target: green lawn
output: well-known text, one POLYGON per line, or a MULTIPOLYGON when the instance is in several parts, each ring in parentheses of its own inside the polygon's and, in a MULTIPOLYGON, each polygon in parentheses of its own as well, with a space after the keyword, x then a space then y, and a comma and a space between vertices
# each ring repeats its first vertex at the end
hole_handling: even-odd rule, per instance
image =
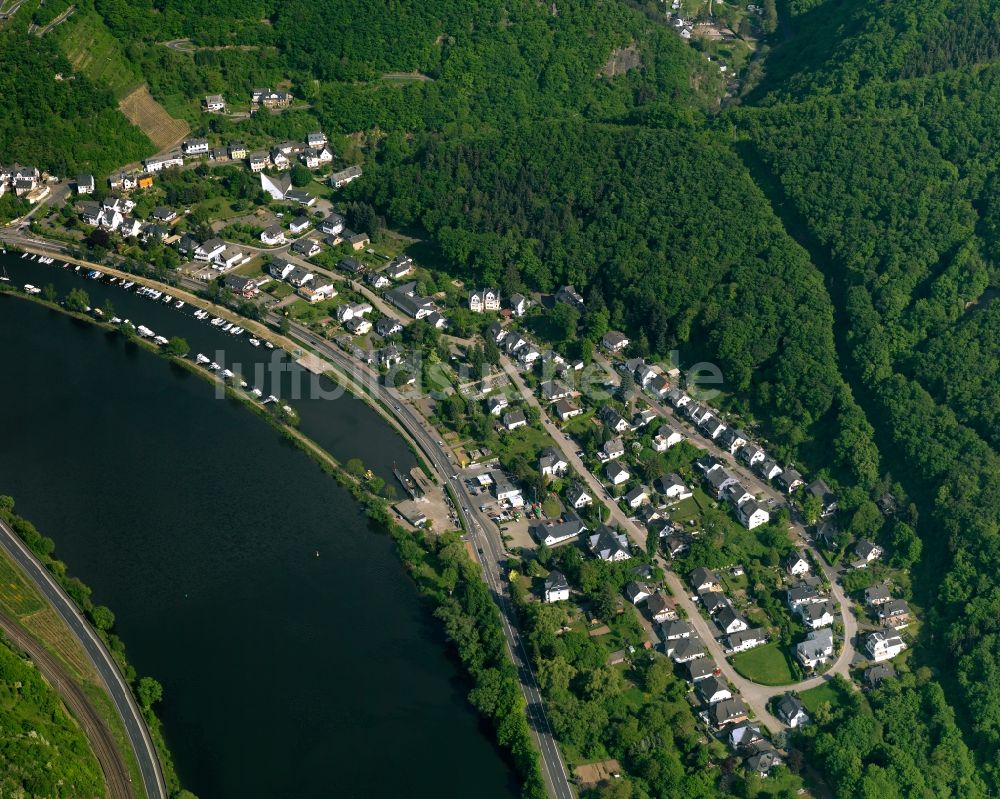
POLYGON ((834 709, 841 705, 844 698, 842 689, 835 683, 831 681, 814 688, 801 692, 799 696, 803 704, 810 713, 814 713, 819 706, 825 702, 829 702, 834 709))
POLYGON ((767 685, 781 685, 793 683, 795 679, 792 673, 788 657, 778 643, 774 642, 736 655, 732 659, 732 664, 738 673, 756 683, 767 685))

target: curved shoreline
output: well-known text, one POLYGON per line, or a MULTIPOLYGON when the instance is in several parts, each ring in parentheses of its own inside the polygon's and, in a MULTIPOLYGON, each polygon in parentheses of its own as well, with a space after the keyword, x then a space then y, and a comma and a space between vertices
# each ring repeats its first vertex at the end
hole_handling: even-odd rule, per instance
MULTIPOLYGON (((525 695, 522 717, 525 721, 523 742, 516 739, 501 748, 511 750, 528 796, 539 797, 550 793, 560 799, 572 799, 572 794, 561 757, 542 707, 542 698, 522 644, 510 618, 511 606, 498 587, 499 577, 487 571, 486 557, 480 548, 475 559, 469 557, 470 564, 481 566, 482 573, 474 576, 492 596, 495 603, 497 631, 508 639, 507 655, 519 688, 525 695), (544 773, 539 766, 539 749, 546 750, 544 773), (526 684, 521 676, 526 672, 532 681, 526 684)), ((350 492, 366 514, 395 539, 399 556, 408 568, 414 566, 399 551, 400 540, 411 535, 395 523, 383 497, 371 494, 360 480, 347 473, 337 459, 309 437, 270 413, 248 396, 226 384, 226 394, 239 401, 281 433, 350 492)), ((403 419, 396 418, 381 399, 372 396, 363 379, 358 379, 350 363, 333 365, 329 362, 348 359, 331 348, 323 359, 330 370, 330 377, 346 388, 388 420, 418 458, 418 462, 435 482, 439 482, 421 456, 425 454, 441 473, 450 472, 450 465, 441 463, 444 454, 433 452, 433 438, 407 409, 408 421, 417 431, 413 435, 403 419)), ((154 287, 169 288, 175 296, 253 329, 289 352, 310 346, 277 334, 267 326, 176 287, 109 267, 68 258, 72 262, 154 287)), ((83 313, 72 312, 61 306, 27 294, 12 286, 4 294, 33 301, 37 304, 108 331, 118 331, 117 327, 83 313)), ((179 365, 214 385, 217 377, 183 357, 172 356, 140 338, 147 351, 179 365)), ((474 528, 446 479, 440 481, 453 502, 464 528, 474 539, 478 531, 493 556, 494 544, 478 524, 474 528)), ((434 599, 426 585, 415 581, 421 593, 434 599)), ((403 405, 393 403, 402 417, 403 405)), ((482 717, 491 720, 482 710, 476 708, 482 717)), ((469 671, 474 683, 477 676, 469 671)))

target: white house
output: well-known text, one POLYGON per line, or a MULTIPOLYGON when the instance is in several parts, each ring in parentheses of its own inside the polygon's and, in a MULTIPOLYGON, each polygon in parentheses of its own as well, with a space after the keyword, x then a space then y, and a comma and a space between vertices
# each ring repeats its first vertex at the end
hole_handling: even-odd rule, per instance
POLYGON ((653 439, 652 444, 654 450, 658 452, 663 452, 681 442, 685 438, 682 433, 668 425, 662 425, 657 432, 653 439))
POLYGON ((621 485, 629 480, 631 476, 629 470, 624 466, 616 461, 607 464, 606 471, 608 480, 615 486, 621 485))
POLYGON ((648 490, 645 486, 639 485, 634 488, 624 495, 623 499, 629 508, 635 510, 645 503, 649 502, 649 497, 648 490))
POLYGON ((244 252, 234 247, 225 247, 222 252, 218 253, 212 260, 213 266, 219 271, 228 271, 245 262, 250 259, 244 252))
POLYGON ((716 623, 722 631, 728 635, 734 633, 741 632, 749 629, 749 624, 730 607, 725 607, 719 613, 716 619, 716 623))
POLYGON ((668 475, 663 475, 655 479, 653 486, 657 493, 661 494, 668 499, 678 501, 691 497, 693 493, 680 476, 675 473, 668 475))
POLYGON ((492 311, 499 311, 501 303, 500 298, 500 292, 496 289, 488 288, 481 291, 474 291, 470 293, 469 300, 469 307, 470 311, 477 313, 492 311))
POLYGON ((333 158, 333 153, 325 146, 319 147, 308 147, 301 155, 302 160, 306 167, 310 169, 316 169, 325 164, 332 162, 333 158))
POLYGON ((299 234, 307 230, 311 227, 311 222, 308 217, 300 216, 292 220, 289 224, 289 231, 294 234, 299 234))
POLYGON ((768 522, 770 518, 769 512, 754 499, 749 499, 739 506, 737 514, 741 522, 748 530, 752 530, 768 522))
POLYGON ((575 509, 579 509, 591 505, 593 501, 591 495, 578 484, 574 484, 567 489, 566 496, 568 503, 575 509))
POLYGON ((490 414, 494 416, 499 417, 503 410, 509 406, 509 399, 503 394, 489 397, 486 401, 487 409, 490 414))
POLYGON ((527 425, 527 420, 523 411, 515 410, 504 414, 503 419, 503 424, 508 431, 511 431, 520 427, 527 425))
POLYGON ((619 534, 603 524, 598 532, 591 536, 589 540, 590 549, 595 556, 601 560, 614 562, 626 560, 631 558, 628 542, 625 534, 619 534))
POLYGON ((809 723, 810 719, 801 701, 796 697, 790 694, 786 694, 777 704, 777 711, 779 718, 787 724, 790 728, 795 729, 809 723))
POLYGON ((514 315, 520 317, 525 314, 529 306, 529 302, 526 297, 518 293, 514 293, 510 298, 509 302, 514 315))
POLYGON ((707 678, 697 683, 697 693, 705 704, 713 705, 718 702, 731 699, 733 695, 724 679, 712 675, 707 678))
POLYGON ((560 572, 553 569, 545 579, 545 602, 551 603, 568 600, 570 592, 569 584, 567 578, 560 572))
POLYGON ((601 344, 608 351, 614 353, 620 352, 629 346, 629 339, 622 333, 618 331, 609 331, 602 337, 601 344))
POLYGON ((571 512, 567 512, 562 520, 549 520, 536 522, 530 525, 529 531, 536 541, 547 546, 553 546, 574 539, 588 529, 580 517, 571 512))
POLYGON ((883 551, 881 547, 867 540, 859 540, 855 546, 855 552, 858 557, 860 563, 865 565, 882 557, 883 551))
POLYGON ((802 619, 803 623, 807 628, 815 630, 833 625, 834 619, 834 606, 832 602, 827 601, 820 603, 808 603, 800 605, 797 610, 802 619))
POLYGON ((865 647, 871 659, 877 662, 892 659, 908 647, 900 636, 889 632, 878 631, 870 634, 866 640, 865 647))
POLYGON ((268 265, 268 271, 271 276, 284 281, 294 269, 296 269, 295 265, 279 258, 275 258, 268 265))
POLYGON ((207 139, 201 138, 186 139, 182 143, 182 150, 185 155, 198 155, 207 154, 209 150, 209 144, 207 139))
POLYGON ((552 447, 548 447, 543 452, 539 459, 539 471, 544 476, 553 477, 557 477, 565 474, 568 469, 569 464, 557 450, 552 447))
POLYGON ((95 188, 95 180, 93 175, 79 175, 76 179, 76 189, 78 195, 90 194, 94 192, 95 188))
POLYGON ((598 452, 598 459, 603 462, 611 461, 623 456, 625 451, 624 444, 620 437, 616 437, 604 443, 598 452))
POLYGON ((219 238, 210 239, 199 246, 195 251, 194 256, 195 260, 210 262, 225 251, 226 247, 226 243, 219 238))
POLYGON ((807 668, 814 669, 831 658, 834 652, 833 631, 828 627, 809 632, 805 640, 796 645, 796 654, 801 663, 807 668))
POLYGON ((270 246, 281 245, 286 243, 284 231, 280 226, 274 225, 262 231, 260 235, 260 239, 263 244, 270 246))
POLYGON ((810 564, 808 560, 798 552, 793 552, 786 556, 784 564, 786 569, 791 576, 796 576, 808 573, 810 570, 810 564))
POLYGON ((767 640, 766 631, 760 628, 755 628, 734 632, 728 636, 728 643, 730 651, 735 652, 740 652, 748 650, 764 644, 767 640))
POLYGON ((202 106, 205 112, 215 113, 224 112, 226 108, 226 103, 224 97, 221 95, 208 95, 203 100, 202 106))

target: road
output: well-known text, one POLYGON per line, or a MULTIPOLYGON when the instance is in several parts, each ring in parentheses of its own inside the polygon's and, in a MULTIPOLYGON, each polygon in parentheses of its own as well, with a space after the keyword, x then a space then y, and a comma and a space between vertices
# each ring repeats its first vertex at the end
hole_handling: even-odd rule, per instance
POLYGON ((55 689, 86 736, 96 757, 104 777, 108 798, 113 799, 132 799, 134 795, 131 779, 115 740, 103 719, 85 692, 64 670, 58 660, 20 627, 16 622, 0 613, 0 629, 13 646, 29 656, 42 676, 55 689))
MULTIPOLYGON (((702 616, 699 607, 690 599, 690 592, 677 575, 661 560, 671 592, 683 608, 710 655, 756 716, 775 729, 788 727, 766 709, 770 699, 789 691, 801 691, 824 683, 837 673, 849 679, 849 668, 855 653, 853 642, 857 632, 857 623, 842 589, 817 552, 815 560, 822 565, 845 625, 845 641, 837 660, 827 672, 794 684, 776 687, 757 684, 739 675, 726 659, 724 650, 715 637, 715 633, 702 616)), ((509 358, 502 356, 501 366, 526 402, 537 409, 545 429, 556 442, 565 441, 565 435, 547 414, 546 410, 509 358)), ((748 490, 782 502, 784 498, 752 473, 737 464, 731 455, 710 441, 698 442, 689 435, 691 443, 725 461, 731 470, 738 473, 748 490)), ((576 452, 575 446, 567 450, 560 446, 565 458, 584 481, 595 498, 606 498, 605 487, 590 471, 576 452)), ((638 527, 621 509, 617 502, 608 501, 613 521, 622 528, 637 547, 645 551, 646 527, 638 527)), ((797 534, 799 545, 811 548, 801 523, 793 522, 790 528, 797 534)), ((671 412, 651 402, 652 407, 661 415, 689 428, 685 420, 675 419, 671 412)))
POLYGON ((156 752, 141 713, 128 685, 114 661, 97 635, 80 613, 70 598, 18 537, 4 522, 0 521, 0 544, 17 563, 62 619, 80 644, 87 657, 93 665, 124 724, 125 731, 137 759, 146 794, 149 799, 167 799, 167 791, 156 752))
MULTIPOLYGON (((485 579, 498 606, 509 652, 517 670, 526 704, 529 722, 541 755, 542 771, 549 795, 557 799, 574 799, 565 765, 545 710, 541 694, 517 626, 516 611, 508 596, 503 564, 507 556, 493 522, 481 513, 461 481, 452 478, 456 471, 437 435, 397 390, 381 383, 377 373, 351 358, 327 340, 314 334, 307 328, 290 319, 290 329, 298 341, 311 347, 353 383, 364 386, 381 401, 383 410, 389 414, 404 435, 412 441, 438 473, 443 484, 450 485, 458 501, 456 510, 463 527, 467 530, 485 579)), ((2 232, 2 238, 9 243, 47 254, 65 255, 65 248, 55 243, 40 241, 31 236, 8 229, 2 232)), ((249 330, 263 327, 244 319, 231 310, 221 308, 189 294, 185 299, 200 307, 210 308, 219 315, 244 324, 249 330)), ((171 287, 148 278, 137 278, 142 284, 171 289, 176 296, 182 296, 171 287)), ((186 277, 180 282, 194 291, 204 286, 198 281, 186 277)), ((92 265, 106 272, 124 274, 105 265, 92 265)), ((267 338, 278 343, 281 338, 268 331, 267 338)), ((279 317, 271 312, 269 320, 276 323, 279 317)), ((281 343, 288 348, 292 341, 281 343)), ((151 797, 161 795, 150 792, 151 797)))

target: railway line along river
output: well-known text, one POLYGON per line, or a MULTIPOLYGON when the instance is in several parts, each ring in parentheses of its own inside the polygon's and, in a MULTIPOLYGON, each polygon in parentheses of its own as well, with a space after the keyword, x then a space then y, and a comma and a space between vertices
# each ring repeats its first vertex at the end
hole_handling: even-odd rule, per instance
MULTIPOLYGON (((159 711, 182 781, 203 799, 230 797, 468 797, 508 799, 517 795, 517 779, 465 698, 468 686, 448 656, 444 639, 396 557, 390 538, 373 533, 351 496, 273 429, 231 401, 216 401, 210 384, 96 327, 15 298, 0 296, 0 354, 4 377, 0 400, 0 492, 16 497, 18 511, 56 540, 57 554, 117 615, 117 628, 139 673, 162 681, 166 695, 159 711)), ((0 255, 14 284, 55 285, 60 297, 76 286, 87 290, 94 306, 110 298, 119 313, 210 354, 219 346, 244 364, 267 358, 267 351, 219 333, 186 314, 60 269, 0 255)), ((304 431, 342 461, 356 456, 389 480, 394 461, 407 468, 415 462, 401 438, 367 405, 347 395, 341 399, 293 401, 304 431)))

